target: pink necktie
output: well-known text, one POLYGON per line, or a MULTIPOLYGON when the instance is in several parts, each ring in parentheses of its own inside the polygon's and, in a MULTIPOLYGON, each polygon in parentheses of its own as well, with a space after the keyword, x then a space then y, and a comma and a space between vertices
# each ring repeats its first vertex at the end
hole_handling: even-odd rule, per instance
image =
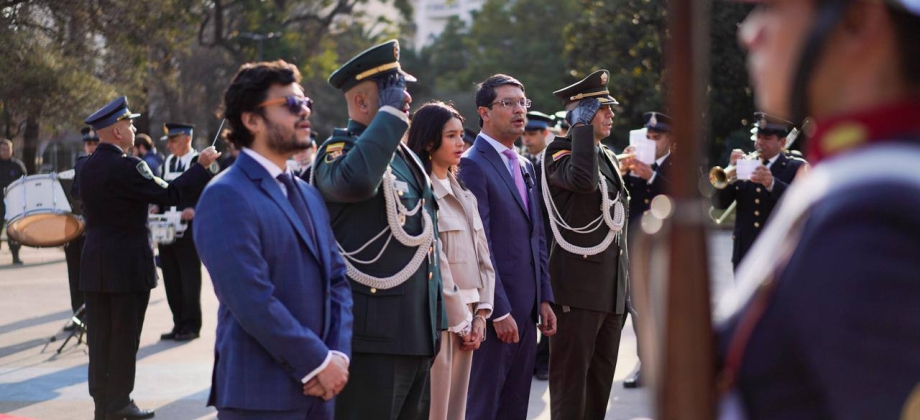
POLYGON ((511 170, 515 185, 516 186, 526 209, 529 213, 529 202, 528 202, 526 190, 519 161, 516 153, 509 149, 507 149, 502 152, 509 160, 511 165, 511 170))

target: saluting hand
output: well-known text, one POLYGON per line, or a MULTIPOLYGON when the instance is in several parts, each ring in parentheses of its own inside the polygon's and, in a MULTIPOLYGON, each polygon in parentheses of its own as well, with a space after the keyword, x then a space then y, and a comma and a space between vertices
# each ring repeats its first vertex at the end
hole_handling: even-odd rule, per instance
POLYGON ((596 98, 587 98, 579 101, 578 105, 573 109, 567 112, 565 117, 569 124, 574 127, 579 124, 586 125, 590 125, 594 117, 600 108, 600 101, 596 98))
POLYGON ((399 73, 395 73, 383 78, 377 79, 378 93, 378 107, 390 106, 400 110, 408 111, 409 97, 406 91, 406 81, 404 76, 399 73))
POLYGON ((200 153, 198 159, 198 163, 203 165, 207 169, 215 162, 217 158, 221 156, 221 153, 217 152, 213 146, 209 146, 200 153))

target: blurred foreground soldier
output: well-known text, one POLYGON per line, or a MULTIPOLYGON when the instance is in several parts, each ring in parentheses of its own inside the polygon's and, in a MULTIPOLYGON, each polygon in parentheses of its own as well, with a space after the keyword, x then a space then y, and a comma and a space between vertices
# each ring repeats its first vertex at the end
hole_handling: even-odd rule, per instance
POLYGON ((376 419, 428 419, 430 406, 429 373, 440 330, 448 329, 442 303, 442 283, 435 250, 437 234, 436 204, 428 178, 416 155, 400 142, 408 127, 408 113, 411 97, 406 90, 406 83, 417 79, 401 70, 399 63, 399 44, 393 40, 365 50, 331 74, 328 83, 344 92, 350 118, 346 128, 336 130, 319 150, 313 169, 316 185, 326 200, 336 238, 347 264, 353 294, 355 323, 351 369, 354 378, 336 400, 336 418, 353 420, 376 419))
MULTIPOLYGON (((11 183, 22 177, 27 175, 26 168, 22 161, 17 158, 13 157, 13 145, 11 141, 7 139, 0 139, 0 198, 2 198, 3 192, 11 183)), ((17 265, 23 264, 19 257, 19 251, 21 246, 18 242, 8 239, 8 243, 12 256, 12 264, 17 265)), ((0 219, 5 220, 6 215, 5 200, 0 200, 0 219)), ((5 223, 0 223, 0 228, 5 229, 6 227, 5 223)))
POLYGON ((796 122, 806 115, 813 117, 816 128, 807 145, 807 156, 814 168, 790 187, 767 225, 737 270, 737 288, 716 308, 721 369, 721 418, 782 419, 917 419, 920 415, 920 275, 920 80, 920 3, 916 0, 865 1, 776 0, 754 10, 739 28, 739 39, 748 52, 748 63, 759 109, 796 122))
MULTIPOLYGON (((756 157, 763 164, 754 171, 749 180, 738 180, 722 189, 716 189, 712 199, 714 208, 727 209, 733 202, 737 202, 735 223, 733 235, 734 242, 732 259, 733 267, 737 269, 738 265, 764 227, 775 206, 793 181, 800 169, 808 164, 803 160, 792 156, 788 156, 783 152, 787 145, 787 137, 793 129, 793 123, 758 111, 754 116, 756 132, 755 146, 757 153, 756 157)), ((730 165, 734 166, 745 154, 742 150, 736 149, 731 152, 730 165)))
POLYGON ((147 163, 154 175, 162 177, 162 169, 165 158, 159 153, 157 151, 151 138, 145 134, 137 134, 134 144, 135 155, 143 160, 147 163))
MULTIPOLYGON (((168 303, 173 316, 173 327, 171 331, 161 334, 160 338, 164 340, 188 341, 199 337, 202 321, 202 315, 200 302, 202 277, 201 272, 201 261, 195 246, 193 230, 193 220, 195 216, 195 207, 199 199, 199 195, 185 195, 176 207, 181 213, 180 219, 188 224, 183 236, 175 239, 172 244, 159 244, 160 265, 163 273, 163 281, 168 303)), ((199 161, 199 154, 191 147, 194 125, 179 123, 165 123, 164 128, 167 138, 167 147, 171 153, 164 163, 164 179, 170 183, 199 161)), ((161 213, 170 209, 160 208, 161 213)))
POLYGON ((134 144, 135 132, 132 120, 140 115, 129 112, 127 98, 122 96, 101 108, 85 120, 98 134, 100 143, 96 150, 85 162, 77 179, 83 200, 87 234, 83 251, 80 279, 81 290, 85 292, 89 343, 89 392, 95 401, 95 419, 138 419, 154 417, 154 412, 139 409, 129 397, 134 387, 136 354, 151 289, 156 286, 156 275, 147 224, 148 202, 163 206, 178 204, 185 196, 198 194, 211 177, 206 168, 219 154, 209 148, 201 154, 199 162, 170 184, 155 176, 143 160, 125 154, 125 150, 134 144))
POLYGON ((474 356, 468 395, 467 418, 480 420, 514 420, 526 418, 533 377, 537 339, 535 324, 546 337, 556 333, 556 319, 551 305, 554 301, 547 268, 547 255, 540 202, 534 187, 535 174, 532 165, 513 150, 515 140, 523 133, 526 120, 525 113, 532 103, 525 95, 524 85, 512 76, 496 73, 477 86, 475 102, 482 129, 473 146, 461 158, 459 176, 476 198, 480 215, 490 247, 495 274, 494 308, 492 318, 487 322, 486 339, 474 356))
POLYGON ((550 392, 552 419, 603 419, 606 413, 617 360, 621 332, 626 316, 626 288, 629 269, 625 234, 629 196, 619 172, 615 154, 599 142, 610 135, 614 114, 610 106, 618 104, 607 89, 608 71, 601 70, 572 85, 554 92, 563 102, 567 110, 566 119, 571 127, 567 137, 557 137, 546 150, 543 161, 545 175, 540 181, 546 189, 543 199, 548 211, 554 242, 548 265, 555 298, 553 307, 558 319, 558 333, 550 342, 550 392))
POLYGON ((311 100, 304 95, 297 66, 280 61, 243 64, 224 95, 224 115, 230 128, 228 138, 242 151, 234 165, 215 179, 202 194, 195 227, 198 247, 211 276, 219 303, 214 368, 208 405, 216 406, 220 420, 302 420, 307 419, 332 420, 334 406, 331 400, 347 384, 352 325, 352 301, 343 261, 335 244, 325 206, 319 192, 294 176, 284 164, 290 155, 309 146, 311 100))
MULTIPOLYGON (((85 301, 84 295, 80 288, 80 277, 82 253, 86 235, 85 231, 81 235, 64 245, 65 256, 68 270, 69 288, 72 311, 76 313, 85 301)), ((86 155, 78 158, 74 165, 74 178, 70 190, 70 202, 73 214, 83 217, 83 201, 80 195, 80 186, 76 181, 82 171, 82 167, 98 146, 99 138, 90 126, 86 126, 81 130, 83 141, 83 148, 86 155)), ((77 326, 72 323, 65 327, 65 330, 72 330, 77 326)), ((79 319, 83 319, 86 314, 82 314, 79 319)))

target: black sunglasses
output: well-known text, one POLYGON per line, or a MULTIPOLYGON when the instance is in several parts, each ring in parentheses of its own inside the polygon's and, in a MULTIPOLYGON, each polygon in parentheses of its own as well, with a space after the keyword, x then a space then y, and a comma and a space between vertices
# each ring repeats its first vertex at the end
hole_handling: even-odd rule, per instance
POLYGON ((256 106, 259 108, 275 105, 285 105, 293 115, 299 115, 304 107, 312 111, 313 105, 313 101, 308 97, 303 97, 294 95, 290 95, 284 97, 269 99, 256 106))

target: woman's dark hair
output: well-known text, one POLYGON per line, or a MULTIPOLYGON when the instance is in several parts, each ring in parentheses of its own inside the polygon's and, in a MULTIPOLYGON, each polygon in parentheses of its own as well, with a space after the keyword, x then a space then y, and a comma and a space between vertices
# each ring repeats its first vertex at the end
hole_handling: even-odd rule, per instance
POLYGON ((266 99, 267 92, 272 85, 280 85, 284 86, 300 82, 301 75, 297 67, 282 60, 270 62, 248 63, 240 67, 231 84, 227 89, 224 96, 223 114, 230 128, 226 138, 235 145, 237 149, 250 146, 254 139, 252 135, 242 122, 241 118, 244 112, 263 112, 257 106, 266 99))
POLYGON ((459 119, 462 125, 464 119, 455 108, 449 104, 438 101, 432 101, 425 104, 414 113, 408 133, 407 146, 421 159, 427 173, 431 173, 431 153, 439 149, 442 144, 442 132, 446 124, 453 118, 459 119))

